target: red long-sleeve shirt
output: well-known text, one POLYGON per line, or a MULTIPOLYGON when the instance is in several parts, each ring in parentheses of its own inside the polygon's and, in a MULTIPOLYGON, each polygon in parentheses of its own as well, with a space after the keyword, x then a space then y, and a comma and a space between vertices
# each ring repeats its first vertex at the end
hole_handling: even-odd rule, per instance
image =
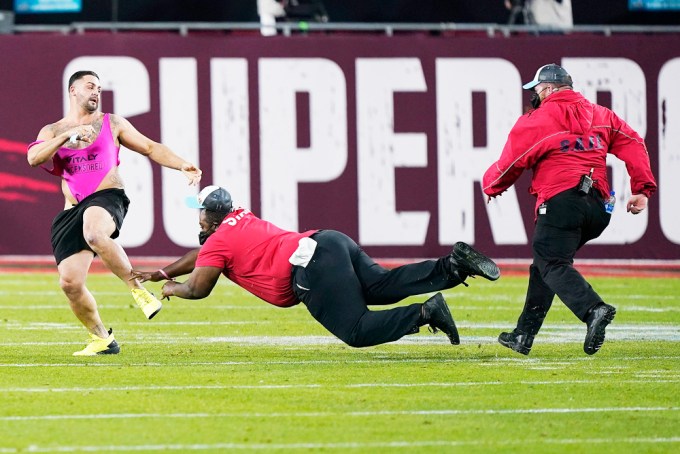
POLYGON ((644 141, 632 128, 609 109, 590 102, 579 93, 569 90, 562 90, 552 94, 544 99, 540 107, 520 117, 510 132, 499 160, 489 167, 482 178, 483 193, 493 197, 507 190, 519 177, 525 169, 532 169, 533 175, 529 192, 537 197, 536 207, 560 192, 577 186, 582 175, 593 169, 594 188, 606 199, 610 188, 607 180, 606 157, 608 152, 625 162, 631 180, 632 194, 643 194, 649 197, 656 191, 657 186, 651 170, 649 158, 644 141))

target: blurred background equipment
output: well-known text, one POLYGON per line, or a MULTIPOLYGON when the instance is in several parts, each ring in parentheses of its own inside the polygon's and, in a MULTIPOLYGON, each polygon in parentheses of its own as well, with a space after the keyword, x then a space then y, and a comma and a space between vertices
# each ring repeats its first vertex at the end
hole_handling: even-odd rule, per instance
POLYGON ((634 11, 680 11, 680 0, 628 0, 629 10, 634 11))
POLYGON ((303 29, 303 25, 312 22, 326 23, 329 19, 324 5, 321 0, 257 0, 258 13, 260 18, 261 32, 262 36, 272 36, 277 34, 276 22, 278 20, 286 22, 296 22, 300 23, 300 28, 303 29))
POLYGON ((324 3, 320 0, 284 0, 284 8, 287 20, 302 21, 328 22, 329 18, 324 3))
MULTIPOLYGON (((258 12, 258 0, 227 1, 223 0, 164 0, 160 9, 158 0, 89 0, 0 0, 0 10, 15 11, 15 24, 70 24, 74 22, 246 22, 260 23, 258 12), (54 11, 53 4, 79 3, 82 8, 77 12, 73 9, 61 12, 54 11), (52 13, 46 14, 26 9, 26 3, 52 8, 52 13)), ((476 24, 485 23, 508 24, 508 11, 503 0, 480 2, 476 0, 367 0, 356 1, 335 0, 270 0, 285 9, 286 17, 301 21, 331 21, 335 23, 443 23, 476 24), (314 18, 303 19, 299 15, 304 13, 314 18)), ((570 1, 574 25, 680 25, 680 0, 611 0, 603 1, 581 0, 542 0, 552 2, 556 8, 566 7, 565 3, 570 1)))
POLYGON ((531 24, 535 23, 530 9, 528 4, 526 0, 505 0, 505 5, 510 11, 510 13, 508 21, 508 25, 512 25, 520 23, 527 24, 531 24))
POLYGON ((535 25, 562 28, 569 28, 573 27, 573 22, 572 5, 571 0, 504 0, 506 8, 510 10, 508 25, 520 24, 529 25, 535 25))
POLYGON ((260 16, 261 32, 262 36, 272 36, 277 34, 276 23, 276 18, 285 16, 286 13, 282 4, 275 0, 257 0, 258 15, 260 16))
POLYGON ((14 9, 18 14, 31 13, 78 13, 82 11, 82 0, 15 0, 15 5, 14 9))
POLYGON ((13 32, 14 20, 14 14, 10 11, 4 11, 0 10, 0 34, 9 34, 13 32))

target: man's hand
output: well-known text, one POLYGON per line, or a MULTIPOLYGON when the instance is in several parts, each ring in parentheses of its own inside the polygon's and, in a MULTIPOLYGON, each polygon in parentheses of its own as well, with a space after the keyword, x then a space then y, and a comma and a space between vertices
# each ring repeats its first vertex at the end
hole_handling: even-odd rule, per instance
POLYGON ((162 298, 166 298, 169 299, 169 297, 174 295, 174 289, 176 285, 177 287, 177 282, 170 280, 165 283, 162 288, 162 298))
POLYGON ((138 279, 141 283, 149 281, 153 282, 157 282, 166 278, 158 271, 151 272, 136 270, 133 269, 131 272, 132 276, 131 279, 138 279))
POLYGON ((198 267, 194 269, 188 279, 184 282, 179 282, 172 280, 166 281, 162 288, 162 298, 173 296, 184 299, 201 299, 207 297, 211 292, 218 280, 222 272, 222 268, 218 267, 207 266, 205 267, 198 267))
MULTIPOLYGON (((71 137, 75 137, 75 141, 80 141, 88 143, 92 143, 96 135, 96 133, 92 125, 80 125, 76 127, 69 130, 65 133, 69 138, 69 140, 65 143, 69 146, 70 139, 71 137)), ((75 145, 75 142, 70 144, 71 145, 75 145)))
POLYGON ((627 204, 627 211, 635 215, 641 212, 646 209, 648 201, 648 197, 643 194, 636 194, 632 195, 627 204))
POLYGON ((181 171, 189 181, 189 185, 196 186, 200 182, 202 174, 201 170, 191 163, 186 162, 182 164, 181 171))

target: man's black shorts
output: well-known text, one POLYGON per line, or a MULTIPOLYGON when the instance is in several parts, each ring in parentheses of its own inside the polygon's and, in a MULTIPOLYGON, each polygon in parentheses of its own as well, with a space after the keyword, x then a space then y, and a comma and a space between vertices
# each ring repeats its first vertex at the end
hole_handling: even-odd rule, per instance
POLYGON ((110 238, 117 238, 124 219, 127 213, 130 202, 123 189, 105 189, 91 194, 72 208, 63 211, 56 216, 52 223, 51 232, 51 242, 57 265, 63 260, 83 250, 92 250, 84 239, 83 230, 83 214, 88 207, 95 206, 102 207, 110 213, 116 225, 116 229, 110 238))

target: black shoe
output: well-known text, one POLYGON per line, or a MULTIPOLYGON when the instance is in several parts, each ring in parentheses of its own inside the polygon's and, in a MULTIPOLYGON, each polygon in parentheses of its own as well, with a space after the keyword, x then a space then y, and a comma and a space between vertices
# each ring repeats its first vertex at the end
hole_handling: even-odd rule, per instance
POLYGON ((436 333, 438 329, 442 331, 446 334, 453 345, 460 345, 460 340, 459 335, 454 321, 448 306, 440 292, 438 293, 422 304, 422 320, 425 324, 429 324, 432 329, 432 331, 436 333))
POLYGON ((462 242, 458 242, 454 244, 452 252, 448 257, 449 272, 464 282, 465 276, 480 276, 492 281, 497 280, 500 276, 500 271, 497 265, 491 259, 480 253, 467 244, 462 242))
POLYGON ((120 348, 116 341, 114 340, 107 346, 109 347, 105 350, 97 353, 98 354, 117 354, 120 352, 120 348))
POLYGON ((612 322, 616 313, 616 309, 612 306, 602 303, 591 310, 586 322, 587 324, 587 332, 584 343, 584 352, 590 355, 595 354, 602 346, 605 339, 605 327, 612 322))
POLYGON ((498 342, 502 345, 524 355, 528 355, 533 344, 534 336, 516 329, 509 333, 505 332, 501 333, 498 338, 498 342))

